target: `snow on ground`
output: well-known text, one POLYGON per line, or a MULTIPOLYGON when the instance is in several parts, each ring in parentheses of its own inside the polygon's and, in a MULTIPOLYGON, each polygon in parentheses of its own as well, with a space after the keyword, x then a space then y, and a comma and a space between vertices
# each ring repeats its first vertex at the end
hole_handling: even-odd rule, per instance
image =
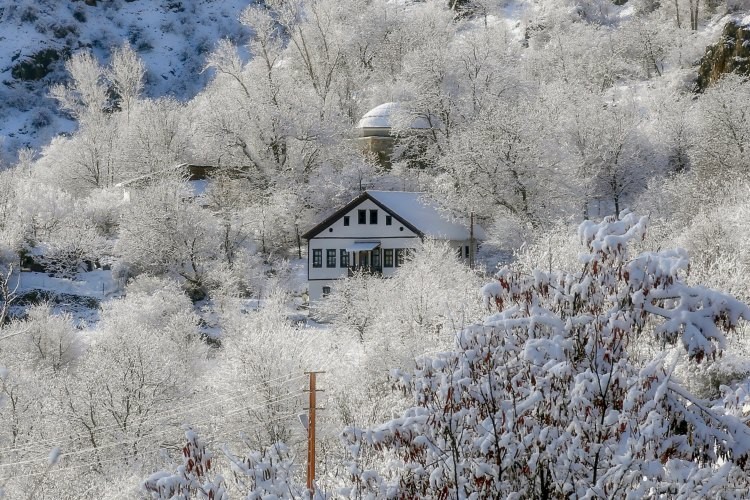
POLYGON ((79 273, 76 279, 70 279, 51 277, 45 273, 35 272, 25 272, 19 273, 20 283, 16 280, 11 286, 18 284, 18 294, 34 290, 40 290, 60 294, 73 295, 94 298, 100 300, 104 300, 118 293, 121 289, 120 285, 113 278, 110 270, 97 270, 89 272, 79 273))
POLYGON ((63 59, 79 51, 89 49, 105 64, 114 48, 128 41, 143 60, 147 71, 145 92, 150 97, 171 96, 180 99, 190 98, 203 88, 211 76, 211 72, 202 72, 206 57, 222 37, 241 43, 250 31, 239 23, 240 12, 249 4, 248 0, 186 0, 170 2, 100 2, 94 7, 81 2, 0 0, 0 153, 4 150, 10 153, 23 146, 39 147, 47 143, 58 133, 70 133, 74 128, 74 123, 57 113, 55 103, 48 96, 50 85, 64 78, 63 59), (36 81, 19 80, 12 73, 14 67, 45 50, 54 50, 58 58, 50 64, 51 73, 36 81))
POLYGON ((114 297, 119 296, 122 288, 118 282, 113 279, 110 271, 98 270, 79 274, 76 279, 68 279, 51 277, 44 273, 34 272, 21 272, 12 286, 17 288, 18 300, 11 309, 11 315, 18 317, 23 317, 29 307, 36 303, 48 302, 54 314, 70 314, 75 324, 82 329, 91 327, 99 321, 100 303, 114 297))

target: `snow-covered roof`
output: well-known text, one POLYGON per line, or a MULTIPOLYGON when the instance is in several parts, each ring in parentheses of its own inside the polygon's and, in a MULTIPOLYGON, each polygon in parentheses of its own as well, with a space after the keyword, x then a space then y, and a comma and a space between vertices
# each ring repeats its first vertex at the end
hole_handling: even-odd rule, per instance
MULTIPOLYGON (((396 113, 400 111, 401 107, 400 103, 396 102, 386 102, 370 110, 362 117, 358 123, 357 128, 392 128, 392 118, 396 113)), ((416 117, 411 123, 410 128, 417 129, 427 129, 431 128, 428 120, 424 117, 416 117)))
MULTIPOLYGON (((424 192, 376 191, 369 190, 365 192, 375 200, 397 214, 427 236, 439 239, 458 240, 468 240, 470 236, 470 230, 468 224, 464 224, 457 221, 450 220, 445 212, 441 210, 436 204, 427 198, 424 192)), ((485 234, 483 229, 475 223, 474 228, 474 239, 485 240, 485 234)))
MULTIPOLYGON (((434 202, 428 199, 425 193, 418 192, 386 191, 366 190, 346 205, 342 207, 302 235, 307 240, 311 239, 366 200, 370 200, 380 207, 416 234, 442 240, 466 241, 470 239, 470 231, 468 222, 462 223, 450 218, 447 212, 443 210, 434 202)), ((478 240, 486 239, 484 230, 475 223, 474 228, 474 238, 478 240)))

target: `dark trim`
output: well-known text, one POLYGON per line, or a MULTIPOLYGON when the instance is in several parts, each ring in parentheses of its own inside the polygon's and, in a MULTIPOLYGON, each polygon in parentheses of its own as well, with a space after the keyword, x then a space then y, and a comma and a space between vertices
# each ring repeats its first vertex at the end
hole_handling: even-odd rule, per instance
POLYGON ((324 268, 323 263, 323 249, 317 248, 313 250, 312 258, 311 260, 311 264, 312 268, 316 269, 320 269, 324 268), (315 252, 320 252, 320 265, 315 265, 315 252))
POLYGON ((303 234, 302 237, 308 240, 314 237, 340 218, 348 212, 353 209, 365 200, 369 200, 386 212, 391 215, 402 224, 408 228, 420 238, 424 238, 424 233, 418 229, 399 215, 381 203, 365 191, 321 222, 303 234))
POLYGON ((338 261, 337 254, 338 254, 337 249, 326 249, 326 263, 325 267, 328 269, 337 268, 337 259, 338 261), (330 264, 333 263, 333 265, 330 264))
POLYGON ((384 248, 383 251, 383 267, 386 268, 393 268, 394 266, 394 249, 392 248, 384 248), (389 259, 390 260, 386 260, 386 255, 388 255, 389 259))
MULTIPOLYGON (((360 236, 333 237, 326 236, 313 238, 319 240, 342 239, 367 239, 367 238, 380 240, 383 239, 407 239, 422 238, 418 235, 391 236, 381 236, 383 237, 368 235, 364 235, 360 236)), ((454 241, 452 240, 439 240, 442 241, 454 241)), ((312 240, 309 238, 308 242, 312 240)))
POLYGON ((349 254, 348 250, 344 249, 339 249, 339 260, 340 264, 339 267, 342 268, 348 268, 349 266, 349 254))

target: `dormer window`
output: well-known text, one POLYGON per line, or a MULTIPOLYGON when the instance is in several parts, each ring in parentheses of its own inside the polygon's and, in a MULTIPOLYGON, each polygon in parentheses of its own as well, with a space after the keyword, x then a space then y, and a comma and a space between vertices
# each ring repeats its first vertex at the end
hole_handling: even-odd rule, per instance
POLYGON ((369 211, 370 219, 370 224, 377 224, 378 222, 378 210, 376 209, 372 209, 369 211))

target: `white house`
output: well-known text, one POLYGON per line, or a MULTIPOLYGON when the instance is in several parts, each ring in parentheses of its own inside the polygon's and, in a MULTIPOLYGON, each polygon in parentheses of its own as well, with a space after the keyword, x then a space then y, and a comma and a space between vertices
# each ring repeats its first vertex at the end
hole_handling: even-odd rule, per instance
POLYGON ((447 241, 466 262, 475 254, 477 241, 484 240, 484 232, 481 227, 474 225, 473 230, 467 225, 448 220, 435 204, 424 197, 424 193, 409 192, 365 191, 345 206, 311 229, 302 236, 308 241, 308 287, 310 300, 314 302, 330 292, 331 284, 336 280, 347 276, 358 269, 380 274, 385 277, 392 276, 410 250, 415 248, 424 237, 447 241), (469 250, 473 240, 474 251, 469 250))

